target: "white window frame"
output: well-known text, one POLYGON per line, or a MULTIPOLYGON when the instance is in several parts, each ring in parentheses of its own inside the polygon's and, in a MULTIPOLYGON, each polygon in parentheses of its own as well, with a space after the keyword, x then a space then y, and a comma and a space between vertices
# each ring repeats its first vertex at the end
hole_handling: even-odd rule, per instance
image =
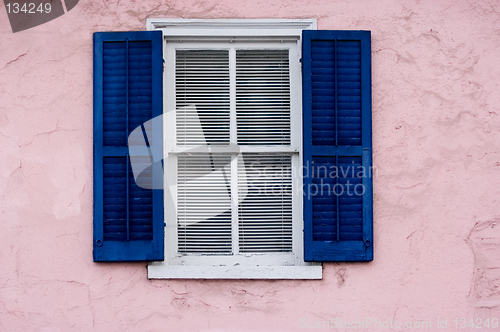
MULTIPOLYGON (((302 29, 316 29, 316 20, 272 19, 147 19, 147 30, 162 30, 164 38, 164 117, 165 124, 175 125, 175 113, 167 110, 175 110, 175 96, 171 96, 175 88, 175 77, 171 73, 175 67, 173 54, 175 48, 180 46, 184 49, 195 48, 230 48, 234 53, 235 45, 258 48, 271 43, 271 48, 290 49, 291 119, 291 146, 273 146, 273 151, 292 155, 292 164, 293 252, 261 255, 257 254, 223 256, 211 255, 177 255, 176 214, 176 177, 177 153, 194 148, 176 146, 175 133, 167 130, 164 134, 165 180, 165 188, 171 186, 171 190, 165 189, 165 260, 161 262, 151 262, 148 267, 148 278, 154 279, 322 279, 322 263, 304 262, 303 255, 302 180, 301 176, 302 166, 302 111, 300 58, 302 29)), ((253 146, 239 146, 239 153, 257 151, 253 146)), ((234 113, 231 120, 235 122, 234 113)), ((213 151, 217 149, 207 148, 213 151)))

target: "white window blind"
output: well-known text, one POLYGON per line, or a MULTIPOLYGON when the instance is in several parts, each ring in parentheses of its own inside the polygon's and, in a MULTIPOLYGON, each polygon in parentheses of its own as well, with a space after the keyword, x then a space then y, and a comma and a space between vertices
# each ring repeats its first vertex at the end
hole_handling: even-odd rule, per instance
POLYGON ((206 154, 197 154, 193 155, 181 154, 178 157, 178 192, 177 196, 178 230, 178 250, 182 253, 231 253, 232 249, 231 189, 230 155, 206 154))
POLYGON ((239 229, 239 252, 282 252, 291 251, 292 247, 292 193, 291 160, 290 156, 268 154, 243 154, 238 161, 238 185, 240 193, 246 193, 246 198, 240 202, 238 207, 239 229))
POLYGON ((270 144, 285 145, 290 144, 290 93, 289 70, 289 59, 288 50, 236 50, 236 98, 237 120, 238 144, 252 145, 259 144, 272 145, 270 144))
POLYGON ((292 250, 292 191, 291 156, 260 153, 247 153, 240 155, 237 161, 237 183, 238 187, 237 226, 232 220, 231 191, 231 154, 204 154, 182 154, 178 155, 178 192, 177 196, 178 220, 178 249, 180 253, 224 254, 235 252, 247 253, 256 252, 286 252, 292 250), (234 227, 238 228, 238 242, 233 243, 232 234, 236 233, 234 227))
POLYGON ((177 126, 177 145, 228 144, 230 135, 229 127, 230 121, 229 61, 228 50, 176 50, 176 96, 177 116, 176 120, 177 126))
POLYGON ((176 49, 175 56, 176 142, 177 146, 227 145, 231 142, 241 146, 254 146, 253 152, 238 155, 232 150, 219 149, 218 153, 178 153, 177 160, 177 249, 181 255, 230 255, 254 253, 290 253, 293 247, 292 234, 292 163, 290 154, 270 153, 270 148, 278 146, 289 146, 291 142, 289 49, 241 49, 233 48, 228 50, 176 49))

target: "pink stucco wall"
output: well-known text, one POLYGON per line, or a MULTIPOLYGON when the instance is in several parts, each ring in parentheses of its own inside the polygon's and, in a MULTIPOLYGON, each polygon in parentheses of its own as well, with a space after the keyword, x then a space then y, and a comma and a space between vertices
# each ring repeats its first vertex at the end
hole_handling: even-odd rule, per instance
POLYGON ((432 330, 437 330, 437 320, 448 319, 448 330, 454 330, 454 318, 500 318, 500 37, 500 5, 499 1, 433 0, 416 1, 224 0, 119 1, 81 0, 77 7, 63 17, 24 32, 12 34, 2 3, 0 14, 0 331, 277 331, 306 330, 315 326, 313 322, 333 319, 413 322, 432 321, 432 330), (375 260, 367 264, 324 264, 323 281, 193 281, 147 280, 146 264, 96 264, 92 262, 92 32, 115 30, 144 30, 147 17, 190 18, 318 18, 318 29, 367 29, 372 31, 374 164, 380 169, 374 185, 375 260))

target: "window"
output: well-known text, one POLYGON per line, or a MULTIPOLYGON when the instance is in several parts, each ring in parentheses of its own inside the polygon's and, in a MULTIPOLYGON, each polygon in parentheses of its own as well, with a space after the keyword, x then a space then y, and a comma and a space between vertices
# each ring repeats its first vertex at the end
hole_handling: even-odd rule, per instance
POLYGON ((174 273, 178 277, 193 277, 193 266, 203 269, 200 278, 219 268, 222 274, 217 277, 244 277, 247 273, 243 267, 252 267, 255 272, 262 268, 267 275, 269 270, 284 266, 315 266, 304 262, 301 222, 300 170, 301 156, 300 58, 297 40, 263 39, 243 37, 216 41, 182 41, 167 36, 165 50, 165 106, 167 111, 165 125, 165 158, 168 164, 167 170, 168 194, 172 199, 166 200, 166 250, 165 263, 154 264, 149 270, 161 270, 166 263, 170 270, 187 271, 174 273), (209 146, 218 152, 209 153, 200 148, 209 146))
POLYGON ((287 278, 308 279, 321 278, 321 261, 369 261, 373 259, 372 233, 371 162, 371 105, 370 32, 332 31, 314 31, 315 20, 166 20, 148 19, 148 29, 157 31, 121 33, 95 33, 94 38, 94 261, 117 261, 138 260, 153 261, 148 268, 150 278, 287 278), (164 173, 161 190, 151 190, 164 173), (151 119, 161 119, 162 128, 155 127, 151 119), (134 142, 139 142, 144 148, 137 148, 134 142))

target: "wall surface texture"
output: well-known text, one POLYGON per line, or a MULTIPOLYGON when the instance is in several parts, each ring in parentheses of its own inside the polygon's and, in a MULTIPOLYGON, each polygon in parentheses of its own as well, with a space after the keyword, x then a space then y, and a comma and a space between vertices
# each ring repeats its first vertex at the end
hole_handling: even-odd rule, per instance
POLYGON ((289 0, 175 0, 159 1, 82 0, 71 12, 53 21, 19 33, 12 34, 3 2, 0 11, 0 331, 277 331, 308 330, 333 319, 388 322, 410 322, 417 327, 429 320, 436 331, 438 322, 447 319, 448 330, 455 330, 455 319, 500 319, 500 2, 492 0, 353 1, 289 0), (374 164, 379 171, 374 183, 375 261, 365 264, 324 264, 323 281, 191 281, 147 280, 146 263, 98 264, 92 262, 92 33, 98 31, 145 30, 147 17, 182 18, 318 18, 318 29, 372 30, 374 164))

